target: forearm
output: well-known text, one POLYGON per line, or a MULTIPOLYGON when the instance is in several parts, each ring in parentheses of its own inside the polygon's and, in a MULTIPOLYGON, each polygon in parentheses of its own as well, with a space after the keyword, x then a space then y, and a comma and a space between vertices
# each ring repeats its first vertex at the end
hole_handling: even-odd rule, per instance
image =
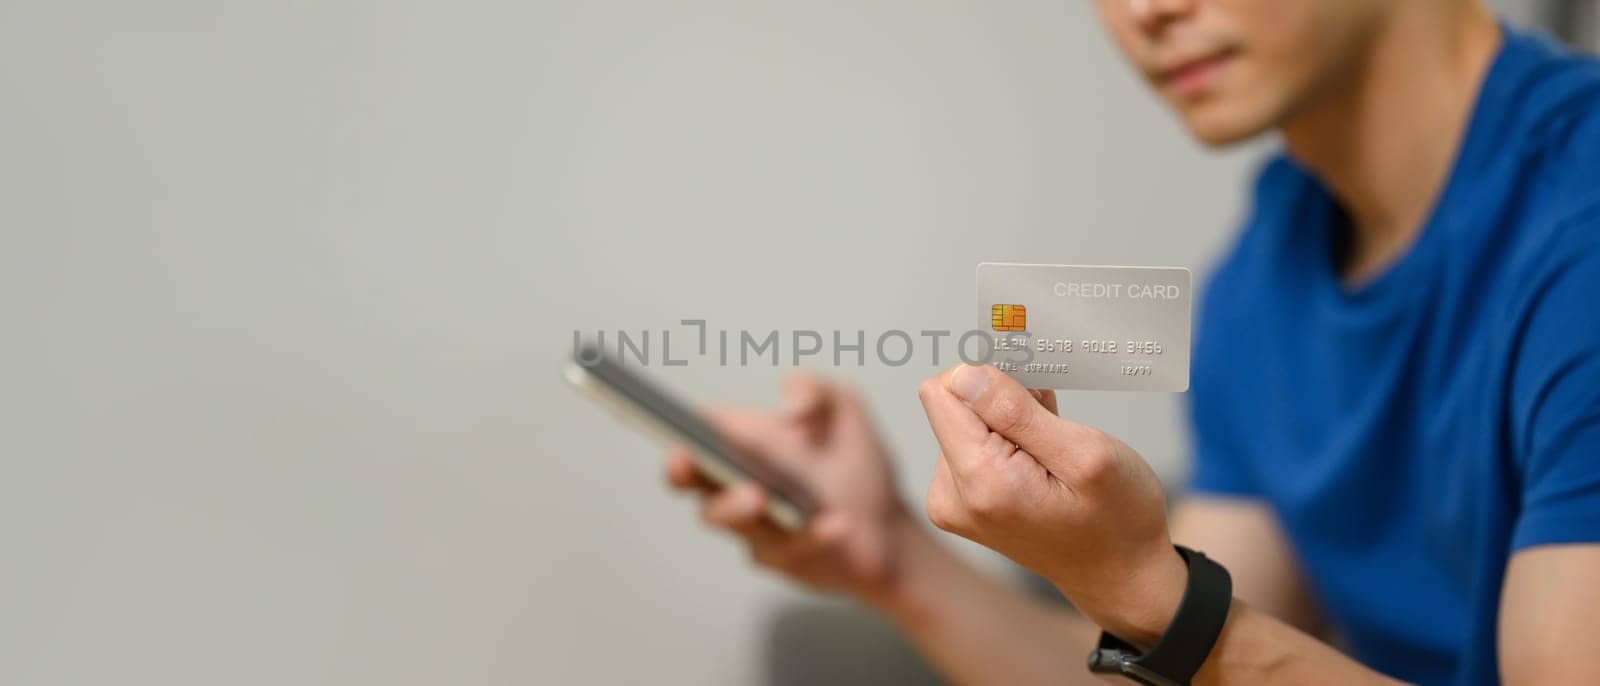
POLYGON ((1099 629, 1073 612, 1030 597, 1023 589, 1006 585, 984 575, 934 539, 931 532, 908 520, 905 526, 914 528, 901 537, 900 572, 891 590, 866 602, 896 623, 938 670, 953 683, 969 686, 988 684, 1095 684, 1086 668, 1086 657, 1098 637, 1099 629))
POLYGON ((1227 622, 1210 656, 1193 681, 1197 684, 1234 684, 1277 683, 1350 685, 1359 684, 1391 684, 1400 683, 1368 668, 1321 641, 1250 607, 1236 599, 1233 603, 1227 622))

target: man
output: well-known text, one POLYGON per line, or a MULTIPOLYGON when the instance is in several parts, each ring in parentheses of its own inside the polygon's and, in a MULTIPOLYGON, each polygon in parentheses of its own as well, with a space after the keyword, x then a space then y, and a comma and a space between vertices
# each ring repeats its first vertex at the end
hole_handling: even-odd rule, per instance
MULTIPOLYGON (((1203 551, 1231 571, 1235 599, 1196 683, 1600 683, 1600 353, 1600 67, 1500 25, 1480 0, 1097 0, 1100 13, 1122 50, 1200 140, 1220 146, 1276 129, 1287 150, 1262 169, 1241 237, 1215 274, 1201 306, 1190 400, 1196 463, 1189 495, 1167 516, 1160 486, 1143 460, 1117 439, 1057 416, 1054 395, 1026 390, 989 367, 959 367, 925 382, 919 394, 941 448, 927 506, 935 525, 987 545, 1050 580, 1082 613, 1069 614, 984 578, 936 543, 894 495, 890 469, 858 398, 846 390, 804 377, 790 383, 784 412, 716 412, 720 427, 797 471, 821 493, 825 508, 803 535, 784 536, 758 518, 763 495, 756 487, 705 494, 704 518, 745 538, 758 562, 808 585, 847 592, 893 619, 946 675, 958 683, 1066 683, 1090 680, 1083 661, 1102 631, 1148 649, 1172 623, 1189 575, 1172 542, 1203 551), (1349 655, 1320 640, 1334 631, 1349 655)), ((673 485, 705 489, 683 454, 671 455, 667 467, 673 485)))

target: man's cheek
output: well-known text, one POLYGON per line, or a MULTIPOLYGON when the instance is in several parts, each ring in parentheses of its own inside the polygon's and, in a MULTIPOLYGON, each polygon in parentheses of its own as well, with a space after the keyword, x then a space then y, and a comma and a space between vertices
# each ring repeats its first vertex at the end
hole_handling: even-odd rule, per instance
POLYGON ((1114 44, 1123 58, 1129 63, 1136 66, 1140 64, 1140 57, 1149 51, 1149 46, 1139 30, 1126 15, 1126 12, 1113 12, 1102 13, 1106 27, 1114 44))

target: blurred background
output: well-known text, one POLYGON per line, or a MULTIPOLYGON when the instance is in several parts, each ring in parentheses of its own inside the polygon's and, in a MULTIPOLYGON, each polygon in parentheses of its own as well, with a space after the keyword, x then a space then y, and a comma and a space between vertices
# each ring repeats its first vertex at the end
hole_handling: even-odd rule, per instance
MULTIPOLYGON (((972 325, 973 266, 982 260, 1191 266, 1202 277, 1229 239, 1256 161, 1272 141, 1217 154, 1196 147, 1119 61, 1086 2, 599 0, 580 2, 140 2, 7 0, 0 9, 0 546, 0 684, 585 684, 920 683, 932 678, 883 626, 838 601, 810 596, 752 569, 737 546, 701 528, 691 505, 661 488, 660 450, 566 388, 558 376, 576 331, 678 329, 681 318, 732 330, 962 330, 972 325)), ((933 368, 922 353, 904 368, 874 362, 861 367, 816 366, 863 389, 897 456, 901 491, 919 509, 935 452, 913 389, 933 368)), ((1177 484, 1186 462, 1179 396, 1063 393, 1063 412, 1123 437, 1177 484)), ((656 378, 703 402, 772 404, 785 368, 698 363, 652 369, 656 378)), ((1512 22, 1545 25, 1589 47, 1600 33, 1594 2, 1498 2, 1512 22)), ((950 541, 995 574, 1016 574, 999 559, 950 541)))

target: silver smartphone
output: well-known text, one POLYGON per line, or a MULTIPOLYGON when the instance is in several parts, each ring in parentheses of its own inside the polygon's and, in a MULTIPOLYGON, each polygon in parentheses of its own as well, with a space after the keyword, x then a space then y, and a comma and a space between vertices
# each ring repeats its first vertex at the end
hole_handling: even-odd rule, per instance
POLYGON ((713 483, 724 488, 749 481, 759 483, 767 492, 766 516, 779 528, 793 532, 801 531, 816 509, 816 501, 803 485, 775 465, 732 444, 685 405, 597 349, 588 347, 576 350, 574 358, 564 374, 569 383, 612 410, 630 424, 670 444, 681 445, 688 449, 699 472, 713 483))

